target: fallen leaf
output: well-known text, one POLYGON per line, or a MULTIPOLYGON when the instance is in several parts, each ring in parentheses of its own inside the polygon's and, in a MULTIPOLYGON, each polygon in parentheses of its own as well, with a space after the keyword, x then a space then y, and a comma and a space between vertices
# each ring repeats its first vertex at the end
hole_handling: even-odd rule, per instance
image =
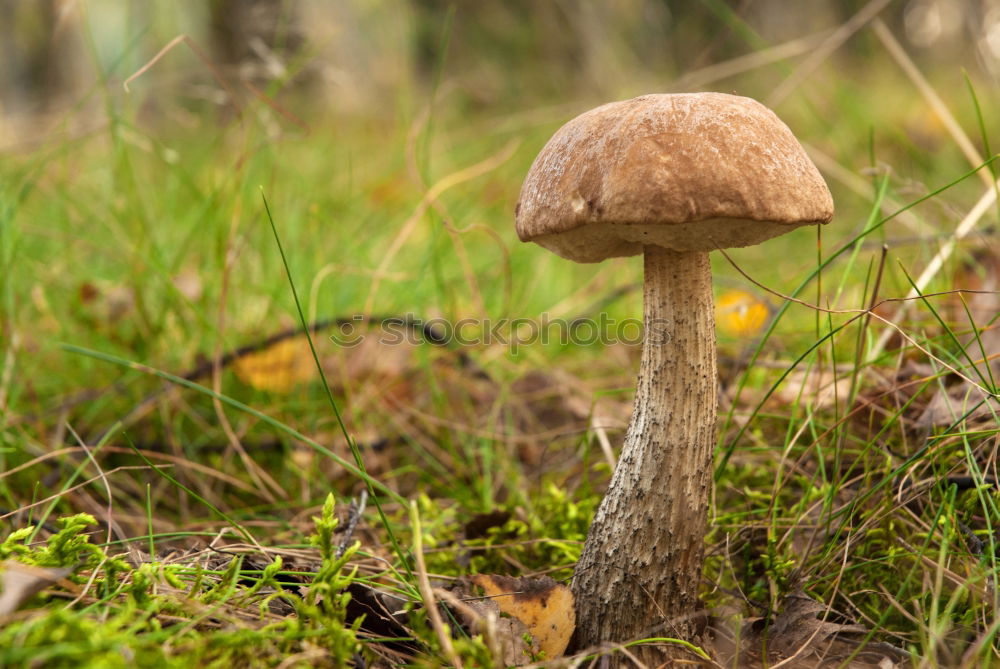
POLYGON ((716 320, 720 331, 728 335, 736 337, 751 337, 759 334, 765 325, 770 315, 770 307, 766 302, 750 291, 738 289, 725 292, 717 298, 715 308, 716 320))
POLYGON ((69 568, 53 568, 28 565, 12 560, 7 560, 0 564, 0 616, 10 615, 36 594, 69 574, 73 570, 69 568))
POLYGON ((785 598, 783 611, 775 617, 767 633, 770 648, 773 652, 790 657, 805 648, 817 646, 833 635, 846 632, 864 633, 866 629, 862 625, 837 623, 822 619, 828 609, 827 605, 816 601, 802 593, 794 593, 785 598))
POLYGON ((966 421, 988 420, 992 417, 995 406, 988 402, 982 402, 985 393, 973 384, 963 380, 959 384, 946 388, 939 388, 916 420, 916 425, 925 429, 950 425, 958 419, 964 416, 966 421))
POLYGON ((785 406, 798 402, 805 403, 817 409, 832 407, 837 400, 844 401, 850 389, 851 378, 845 375, 841 378, 835 378, 833 371, 825 368, 821 369, 797 370, 788 375, 774 395, 775 400, 785 406))
POLYGON ((532 371, 512 383, 507 407, 511 412, 517 434, 522 437, 518 445, 518 455, 525 464, 535 467, 542 465, 563 471, 571 465, 573 454, 571 450, 552 449, 552 434, 574 435, 595 427, 613 431, 617 440, 624 432, 631 407, 631 398, 595 394, 594 389, 582 380, 562 370, 550 370, 545 372, 532 371), (538 440, 528 439, 530 435, 539 435, 538 440))
POLYGON ((531 662, 540 650, 536 641, 529 645, 530 631, 522 621, 509 615, 505 616, 493 598, 468 599, 464 604, 474 615, 476 619, 471 619, 460 610, 458 611, 466 626, 476 634, 482 634, 488 646, 492 648, 494 654, 504 666, 520 666, 531 662))
POLYGON ((304 335, 281 340, 265 349, 241 356, 233 364, 234 370, 238 378, 255 389, 278 393, 286 393, 296 386, 312 380, 316 377, 317 371, 307 340, 304 335))
POLYGON ((974 251, 961 265, 953 277, 953 287, 974 292, 953 295, 951 309, 958 331, 976 328, 977 332, 960 335, 958 340, 971 359, 976 362, 976 370, 967 369, 966 373, 973 381, 962 380, 945 388, 939 387, 917 421, 917 425, 926 428, 949 425, 971 409, 973 413, 966 417, 967 421, 991 419, 997 404, 981 401, 988 395, 977 386, 990 384, 989 378, 1000 378, 1000 328, 995 321, 1000 310, 1000 248, 993 244, 974 251), (972 408, 981 403, 977 409, 972 408))
POLYGON ((129 286, 115 283, 83 281, 77 286, 77 296, 80 305, 89 317, 99 321, 103 324, 115 324, 129 314, 135 306, 135 290, 129 286))
POLYGON ((176 290, 187 299, 192 302, 197 302, 202 296, 204 291, 202 281, 198 272, 191 268, 187 268, 172 277, 172 282, 176 290))
POLYGON ((114 284, 104 292, 104 296, 107 321, 113 324, 122 319, 126 316, 131 313, 135 305, 135 290, 130 286, 119 284, 114 284))
POLYGON ((471 578, 472 583, 482 589, 484 594, 497 604, 500 611, 521 621, 533 637, 534 641, 547 659, 557 658, 563 655, 575 628, 575 612, 573 596, 569 588, 548 577, 534 578, 514 578, 498 575, 476 575, 471 578))
POLYGON ((928 152, 934 152, 939 151, 943 141, 948 135, 948 131, 939 115, 926 105, 916 105, 902 122, 904 129, 915 145, 928 152))
MULTIPOLYGON (((414 366, 415 351, 424 344, 417 334, 407 330, 404 337, 401 329, 389 330, 390 334, 380 333, 373 327, 370 333, 351 348, 343 349, 326 371, 339 374, 355 383, 361 381, 373 381, 384 391, 388 386, 401 381, 414 366)), ((401 400, 408 396, 407 391, 400 395, 397 388, 396 393, 401 400)))
POLYGON ((763 619, 759 618, 744 621, 739 636, 741 640, 737 658, 731 658, 739 666, 780 665, 792 669, 812 668, 885 669, 909 666, 911 658, 906 651, 884 642, 869 641, 859 648, 867 629, 862 625, 834 621, 841 616, 828 612, 828 607, 800 591, 790 594, 784 599, 783 608, 765 628, 763 619), (759 653, 766 648, 767 658, 762 658, 759 653))
POLYGON ((92 283, 88 281, 83 281, 78 287, 78 297, 81 304, 89 304, 95 301, 100 295, 99 289, 92 283))

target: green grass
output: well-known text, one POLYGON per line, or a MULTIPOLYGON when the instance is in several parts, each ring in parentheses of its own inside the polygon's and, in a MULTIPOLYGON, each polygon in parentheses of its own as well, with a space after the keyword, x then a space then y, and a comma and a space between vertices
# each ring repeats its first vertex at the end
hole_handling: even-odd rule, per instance
MULTIPOLYGON (((547 137, 570 116, 603 100, 591 90, 550 90, 484 104, 445 60, 434 96, 412 82, 373 113, 331 111, 289 93, 280 104, 310 125, 308 132, 255 98, 237 122, 156 89, 171 67, 160 63, 120 94, 119 83, 170 37, 153 32, 127 45, 87 95, 58 131, 5 152, 0 168, 0 487, 0 557, 71 572, 0 621, 0 666, 312 666, 395 658, 400 638, 366 628, 344 598, 350 584, 394 592, 409 612, 403 639, 407 662, 433 667, 447 656, 422 608, 413 549, 422 545, 428 570, 442 585, 473 573, 548 574, 567 581, 610 473, 589 420, 594 414, 625 425, 639 349, 531 343, 512 353, 503 345, 339 348, 323 330, 312 337, 324 375, 280 391, 255 388, 230 365, 190 380, 182 377, 203 362, 306 322, 361 314, 447 320, 595 316, 602 311, 619 320, 641 315, 641 263, 633 258, 580 267, 517 240, 512 221, 520 180, 547 137), (370 494, 367 510, 350 538, 340 531, 363 490, 370 494), (470 523, 496 511, 493 526, 469 538, 470 523)), ((754 291, 774 307, 766 332, 752 340, 719 330, 724 390, 704 599, 716 634, 701 650, 728 667, 736 638, 752 658, 765 643, 751 623, 774 618, 797 591, 829 607, 828 621, 862 626, 853 639, 900 648, 914 666, 996 666, 997 404, 977 390, 932 426, 918 421, 937 393, 965 378, 995 394, 990 330, 999 311, 981 294, 953 294, 964 271, 994 290, 989 269, 962 270, 969 259, 999 252, 989 235, 972 234, 897 323, 907 337, 872 355, 886 324, 861 310, 904 295, 985 188, 997 99, 978 76, 942 68, 931 79, 983 156, 970 165, 909 80, 864 29, 865 41, 823 65, 776 110, 805 142, 849 175, 824 168, 838 206, 835 220, 821 231, 803 230, 729 256, 753 280, 800 303, 765 294, 722 257, 712 258, 718 294, 737 287, 754 291), (833 395, 808 383, 816 378, 840 380, 833 395), (841 75, 859 61, 865 77, 841 75)), ((708 86, 765 98, 795 67, 781 61, 708 86)), ((469 667, 492 662, 487 641, 456 633, 454 650, 469 667)), ((769 48, 753 27, 736 22, 732 44, 769 48)), ((901 301, 880 304, 876 315, 891 319, 901 301)), ((996 229, 995 206, 976 229, 996 229)), ((196 59, 173 52, 211 82, 196 59)), ((645 92, 624 81, 615 96, 645 92)), ((864 646, 837 646, 843 660, 864 646)), ((614 448, 623 430, 608 429, 614 448)))

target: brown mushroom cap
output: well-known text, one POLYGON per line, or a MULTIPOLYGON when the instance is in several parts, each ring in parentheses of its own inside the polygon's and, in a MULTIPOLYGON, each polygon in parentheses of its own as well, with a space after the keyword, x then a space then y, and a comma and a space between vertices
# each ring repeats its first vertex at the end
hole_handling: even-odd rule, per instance
POLYGON ((833 200, 823 179, 787 126, 771 111, 751 98, 714 93, 648 95, 598 107, 568 122, 547 143, 534 162, 522 186, 516 214, 516 228, 521 241, 533 241, 566 258, 580 262, 597 262, 609 257, 637 255, 647 243, 679 251, 701 251, 753 245, 803 225, 829 222, 833 214, 833 200))

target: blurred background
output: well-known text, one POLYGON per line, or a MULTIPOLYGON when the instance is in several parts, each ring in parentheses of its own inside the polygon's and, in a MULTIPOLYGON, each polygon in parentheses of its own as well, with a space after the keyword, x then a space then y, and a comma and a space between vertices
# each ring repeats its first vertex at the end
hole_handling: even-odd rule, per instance
POLYGON ((817 0, 795 3, 782 0, 542 0, 221 0, 148 3, 116 0, 1 0, 0 11, 0 146, 6 147, 69 121, 81 124, 102 108, 94 87, 105 86, 114 98, 124 95, 120 84, 178 35, 187 35, 198 48, 177 49, 135 88, 149 116, 179 117, 237 103, 226 93, 249 96, 248 85, 279 99, 295 97, 310 104, 293 106, 297 115, 322 117, 332 113, 385 115, 442 83, 454 88, 467 106, 520 110, 543 101, 606 100, 643 92, 693 90, 721 82, 753 92, 763 85, 760 69, 778 62, 788 67, 812 53, 837 29, 847 26, 832 60, 858 79, 875 76, 870 67, 879 44, 861 27, 877 13, 920 63, 953 75, 961 69, 993 85, 1000 70, 1000 0, 817 0), (225 91, 213 74, 231 84, 235 90, 225 91))

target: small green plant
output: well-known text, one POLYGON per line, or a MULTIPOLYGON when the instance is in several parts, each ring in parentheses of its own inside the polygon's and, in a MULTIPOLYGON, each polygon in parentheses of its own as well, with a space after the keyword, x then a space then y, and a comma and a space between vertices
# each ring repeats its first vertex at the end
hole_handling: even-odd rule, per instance
POLYGON ((457 507, 439 505, 424 494, 417 500, 424 525, 424 543, 439 549, 427 554, 428 569, 437 574, 456 576, 472 573, 508 573, 512 560, 531 569, 549 569, 573 564, 577 559, 597 503, 593 496, 574 501, 569 492, 549 481, 527 505, 510 509, 510 517, 500 524, 487 530, 485 536, 469 539, 462 538, 462 520, 470 516, 457 507), (468 556, 467 565, 453 559, 456 548, 468 556))
POLYGON ((90 578, 78 574, 81 570, 101 569, 103 577, 93 579, 100 593, 107 593, 114 587, 120 574, 130 571, 130 567, 123 559, 109 555, 105 549, 92 543, 86 528, 97 523, 92 515, 83 513, 56 519, 58 531, 49 537, 43 545, 32 547, 30 543, 37 530, 33 525, 13 531, 0 544, 0 560, 13 558, 25 564, 56 568, 67 568, 73 570, 68 577, 81 582, 90 578))
MULTIPOLYGON (((357 566, 347 570, 347 566, 361 545, 357 541, 338 555, 338 547, 333 534, 339 522, 335 515, 335 498, 329 493, 319 517, 314 517, 315 532, 310 539, 310 544, 319 549, 322 563, 302 599, 290 594, 285 594, 294 604, 298 613, 297 617, 279 625, 285 628, 285 634, 294 638, 309 637, 315 643, 321 644, 329 654, 333 666, 345 666, 361 649, 357 634, 364 619, 361 615, 351 622, 347 622, 347 608, 351 595, 346 590, 357 577, 357 566)), ((280 561, 265 569, 260 582, 269 581, 280 589, 280 585, 274 579, 280 569, 280 561)))
POLYGON ((37 548, 31 548, 27 545, 38 530, 32 526, 13 531, 0 545, 0 559, 16 556, 24 563, 47 567, 75 567, 98 562, 106 557, 101 549, 90 542, 90 536, 84 531, 87 527, 96 524, 95 518, 89 514, 79 514, 57 519, 56 523, 60 529, 47 540, 44 546, 37 548))

